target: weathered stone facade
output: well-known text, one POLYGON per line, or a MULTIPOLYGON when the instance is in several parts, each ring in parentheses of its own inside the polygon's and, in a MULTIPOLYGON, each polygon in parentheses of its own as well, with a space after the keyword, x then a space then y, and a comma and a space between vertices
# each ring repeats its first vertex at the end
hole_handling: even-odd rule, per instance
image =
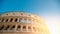
POLYGON ((39 16, 33 14, 29 14, 25 12, 6 12, 8 13, 4 13, 0 15, 0 34, 49 34, 48 28, 47 28, 46 24, 45 24, 43 19, 39 16))

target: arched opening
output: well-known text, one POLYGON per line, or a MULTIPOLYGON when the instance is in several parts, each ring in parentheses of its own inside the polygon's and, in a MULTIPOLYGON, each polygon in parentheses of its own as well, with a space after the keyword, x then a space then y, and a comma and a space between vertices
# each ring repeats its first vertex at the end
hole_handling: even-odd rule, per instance
POLYGON ((29 27, 28 25, 28 29, 31 29, 30 25, 29 27))
POLYGON ((11 18, 10 21, 11 23, 13 20, 13 18, 11 18))
POLYGON ((26 29, 26 26, 23 26, 23 29, 26 29))
POLYGON ((21 26, 19 24, 17 27, 17 30, 20 30, 21 28, 21 26))
POLYGON ((13 30, 15 27, 15 25, 13 25, 10 30, 13 30))
POLYGON ((32 20, 28 19, 28 23, 31 23, 31 21, 32 20))
POLYGON ((6 27, 4 30, 8 30, 10 26, 9 25, 7 26, 6 27))
POLYGON ((5 27, 4 26, 5 25, 0 26, 0 30, 1 30, 5 27))
POLYGON ((27 21, 27 19, 24 19, 24 23, 28 22, 27 21))
POLYGON ((8 20, 7 18, 5 22, 8 22, 8 20))
POLYGON ((22 18, 20 18, 19 22, 22 23, 22 18))
POLYGON ((16 18, 15 21, 16 22, 19 20, 16 18))
POLYGON ((1 23, 1 18, 0 21, 1 23))
POLYGON ((4 22, 4 20, 3 18, 1 22, 4 22))
POLYGON ((36 31, 36 29, 37 28, 33 27, 33 31, 36 31))
POLYGON ((28 26, 28 31, 32 31, 31 28, 31 26, 28 26))
POLYGON ((23 26, 23 31, 26 31, 26 26, 23 26))

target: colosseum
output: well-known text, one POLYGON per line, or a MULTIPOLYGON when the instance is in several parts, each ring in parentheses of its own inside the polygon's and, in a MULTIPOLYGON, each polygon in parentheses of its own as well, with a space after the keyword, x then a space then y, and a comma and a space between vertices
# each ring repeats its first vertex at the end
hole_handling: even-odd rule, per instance
POLYGON ((41 16, 39 16, 35 14, 31 14, 24 12, 7 12, 0 14, 0 34, 49 34, 49 33, 48 29, 44 21, 41 16))

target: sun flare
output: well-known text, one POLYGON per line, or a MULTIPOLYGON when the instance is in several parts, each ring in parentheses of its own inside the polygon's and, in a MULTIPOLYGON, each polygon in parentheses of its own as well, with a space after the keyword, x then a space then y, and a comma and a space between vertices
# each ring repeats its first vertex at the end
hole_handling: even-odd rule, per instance
POLYGON ((59 34, 59 27, 60 27, 58 23, 60 23, 58 17, 54 16, 47 16, 45 20, 47 25, 50 32, 50 34, 59 34))

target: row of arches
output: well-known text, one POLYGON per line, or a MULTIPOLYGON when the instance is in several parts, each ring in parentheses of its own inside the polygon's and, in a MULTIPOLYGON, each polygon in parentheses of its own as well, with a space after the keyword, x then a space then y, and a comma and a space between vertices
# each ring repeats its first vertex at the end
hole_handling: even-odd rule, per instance
POLYGON ((9 22, 18 22, 23 23, 21 22, 25 23, 29 23, 33 24, 40 25, 40 22, 32 20, 33 19, 21 18, 9 18, 7 19, 0 19, 0 23, 9 22))
POLYGON ((16 31, 14 30, 19 31, 34 31, 35 32, 40 30, 35 27, 27 26, 25 26, 21 25, 23 26, 19 25, 15 25, 9 26, 11 25, 6 26, 2 25, 1 27, 0 25, 0 31, 3 30, 3 31, 6 30, 11 30, 9 31, 13 30, 16 31))
POLYGON ((9 19, 0 19, 0 22, 22 22, 27 23, 25 22, 31 23, 31 20, 29 18, 28 21, 25 17, 24 19, 22 18, 11 18, 9 19))

